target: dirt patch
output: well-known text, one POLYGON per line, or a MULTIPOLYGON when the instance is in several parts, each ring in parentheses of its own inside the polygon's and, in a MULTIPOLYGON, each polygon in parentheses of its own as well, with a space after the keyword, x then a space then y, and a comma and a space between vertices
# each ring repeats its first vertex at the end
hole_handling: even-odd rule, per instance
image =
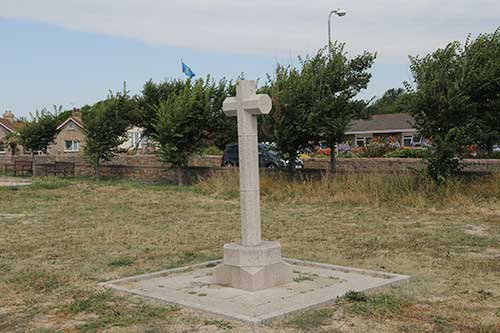
POLYGON ((0 177, 0 187, 11 187, 24 186, 28 186, 32 184, 31 180, 27 179, 15 178, 4 177, 0 177))
POLYGON ((478 252, 469 252, 468 255, 472 257, 478 258, 489 259, 496 259, 500 260, 500 249, 493 248, 489 248, 485 250, 485 251, 477 253, 478 252))
POLYGON ((469 224, 465 226, 465 233, 469 235, 484 237, 488 237, 489 236, 488 229, 486 226, 482 225, 471 225, 469 224))

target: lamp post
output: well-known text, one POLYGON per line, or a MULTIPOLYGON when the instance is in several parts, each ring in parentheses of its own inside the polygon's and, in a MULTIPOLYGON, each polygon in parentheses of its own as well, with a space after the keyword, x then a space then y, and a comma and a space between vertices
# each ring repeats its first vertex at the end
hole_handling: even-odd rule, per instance
MULTIPOLYGON (((331 29, 331 19, 333 15, 334 14, 335 14, 340 17, 342 17, 346 15, 348 13, 344 10, 339 9, 335 10, 332 10, 329 15, 328 22, 328 50, 329 52, 328 57, 331 62, 332 52, 331 29)), ((337 145, 335 144, 331 146, 330 159, 330 164, 331 164, 330 168, 332 172, 336 172, 336 149, 337 145)))
POLYGON ((331 51, 332 43, 331 38, 331 19, 333 15, 334 14, 335 14, 340 17, 342 17, 346 15, 348 13, 344 10, 338 9, 336 10, 332 10, 329 15, 328 22, 328 34, 329 50, 331 54, 331 51))

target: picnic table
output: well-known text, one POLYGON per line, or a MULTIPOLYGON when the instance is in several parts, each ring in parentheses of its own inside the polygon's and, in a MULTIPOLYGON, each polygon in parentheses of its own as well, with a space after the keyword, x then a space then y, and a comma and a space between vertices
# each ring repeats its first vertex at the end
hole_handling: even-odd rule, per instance
MULTIPOLYGON (((36 169, 41 171, 39 175, 50 176, 74 177, 75 171, 75 164, 70 162, 55 162, 53 163, 45 163, 35 164, 36 169)), ((12 164, 5 164, 5 174, 8 174, 10 170, 14 176, 20 175, 33 174, 33 162, 26 160, 19 160, 21 161, 16 161, 12 164)))
POLYGON ((52 163, 40 164, 36 165, 37 169, 39 167, 43 168, 44 172, 43 174, 46 176, 52 175, 53 176, 58 176, 67 177, 69 176, 74 177, 75 169, 75 164, 70 162, 57 162, 52 163))
POLYGON ((27 173, 33 174, 33 165, 32 161, 24 160, 18 160, 20 161, 16 161, 12 164, 6 164, 5 167, 5 173, 6 175, 10 169, 14 175, 15 177, 19 174, 24 175, 27 173))

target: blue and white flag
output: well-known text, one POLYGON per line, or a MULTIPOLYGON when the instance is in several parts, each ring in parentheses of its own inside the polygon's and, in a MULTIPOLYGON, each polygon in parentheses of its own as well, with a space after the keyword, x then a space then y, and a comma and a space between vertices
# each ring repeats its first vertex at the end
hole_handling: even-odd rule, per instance
POLYGON ((186 65, 182 60, 182 71, 187 77, 191 79, 192 78, 196 76, 196 74, 192 71, 190 67, 186 65))

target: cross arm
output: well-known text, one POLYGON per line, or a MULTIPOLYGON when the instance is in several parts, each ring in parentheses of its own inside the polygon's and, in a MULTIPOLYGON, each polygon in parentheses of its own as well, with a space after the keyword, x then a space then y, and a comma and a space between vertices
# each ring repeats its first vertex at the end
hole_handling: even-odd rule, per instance
POLYGON ((238 104, 238 99, 235 97, 229 97, 225 99, 223 103, 223 111, 227 117, 233 117, 237 116, 238 104))
POLYGON ((272 107, 272 100, 268 95, 264 94, 258 94, 253 97, 248 99, 243 100, 243 106, 246 111, 254 115, 267 114, 271 111, 272 107))

